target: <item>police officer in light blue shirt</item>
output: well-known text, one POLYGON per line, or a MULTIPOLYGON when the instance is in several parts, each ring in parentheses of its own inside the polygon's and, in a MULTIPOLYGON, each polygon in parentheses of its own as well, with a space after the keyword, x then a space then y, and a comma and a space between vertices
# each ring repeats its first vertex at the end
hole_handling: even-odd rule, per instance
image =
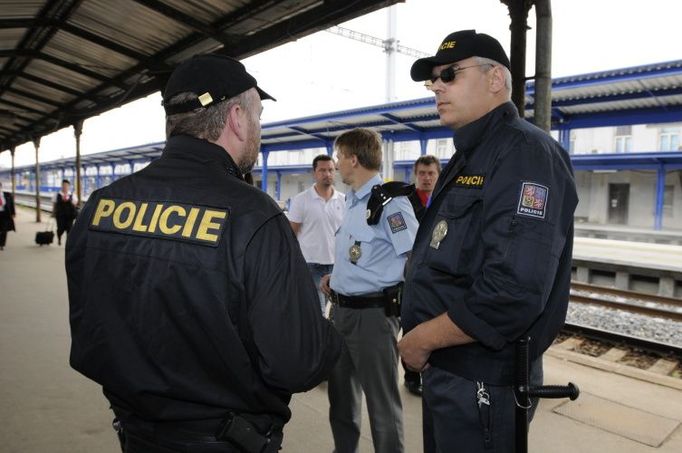
POLYGON ((381 205, 381 213, 371 221, 368 210, 372 193, 381 187, 382 181, 378 174, 381 163, 381 138, 376 132, 365 129, 355 129, 339 136, 336 141, 339 173, 352 190, 346 197, 346 216, 336 235, 335 265, 331 275, 322 278, 321 289, 329 294, 334 302, 332 314, 334 325, 344 338, 347 346, 329 378, 330 419, 336 453, 357 453, 360 432, 362 391, 367 400, 374 450, 378 453, 400 453, 404 451, 403 440, 402 408, 398 385, 398 367, 397 336, 399 329, 399 297, 407 255, 411 251, 418 226, 411 204, 405 196, 396 197, 381 205))

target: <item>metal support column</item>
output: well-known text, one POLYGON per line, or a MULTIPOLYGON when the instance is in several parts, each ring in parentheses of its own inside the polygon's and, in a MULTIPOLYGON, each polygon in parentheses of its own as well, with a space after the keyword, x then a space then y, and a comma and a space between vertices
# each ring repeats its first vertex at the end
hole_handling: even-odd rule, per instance
POLYGON ((394 180, 394 170, 393 166, 394 162, 394 150, 395 148, 393 139, 383 140, 384 147, 383 145, 383 180, 386 182, 394 180))
POLYGON ((16 199, 15 190, 16 190, 15 171, 15 147, 11 147, 13 148, 10 148, 11 158, 11 190, 13 197, 13 199, 16 199))
POLYGON ((276 174, 276 182, 275 199, 280 201, 281 197, 281 178, 282 176, 281 171, 277 171, 276 174))
POLYGON ((36 158, 35 167, 35 180, 36 202, 36 222, 39 223, 41 222, 41 208, 40 191, 41 179, 40 175, 39 154, 40 138, 33 138, 33 142, 35 149, 35 160, 36 158))
POLYGON ((427 151, 428 141, 428 139, 425 139, 423 138, 419 140, 420 144, 420 155, 425 155, 427 151))
POLYGON ((267 160, 268 162, 269 151, 262 151, 262 164, 261 177, 262 177, 261 184, 261 190, 267 193, 268 183, 268 167, 267 160))
POLYGON ((665 188, 665 182, 666 172, 665 167, 662 163, 658 168, 657 173, 656 197, 655 204, 655 214, 654 229, 658 231, 662 229, 662 223, 663 211, 665 188))
POLYGON ((388 38, 383 42, 385 51, 387 56, 386 73, 386 102, 393 102, 395 99, 396 56, 397 44, 397 13, 395 5, 388 8, 388 24, 387 31, 388 38))
POLYGON ((559 131, 559 141, 561 145, 564 149, 570 153, 571 153, 570 146, 570 140, 571 130, 568 128, 560 128, 559 131))
POLYGON ((96 189, 99 189, 101 186, 101 179, 100 168, 100 164, 97 164, 95 165, 96 169, 96 189))
POLYGON ((552 83, 551 74, 552 21, 551 6, 550 0, 535 0, 535 6, 537 22, 536 38, 535 83, 534 119, 535 125, 546 132, 550 132, 551 122, 551 87, 552 83))
POLYGON ((528 12, 533 3, 532 0, 502 0, 508 7, 511 20, 510 28, 511 32, 510 57, 512 80, 512 101, 517 108, 521 118, 524 118, 525 104, 525 77, 526 55, 526 34, 528 27, 527 22, 528 12))
POLYGON ((332 141, 327 141, 325 142, 327 155, 331 156, 333 155, 334 147, 334 142, 332 141))
POLYGON ((75 182, 77 202, 78 207, 82 206, 81 167, 80 140, 81 134, 82 134, 83 120, 74 123, 74 133, 76 141, 76 165, 75 182))

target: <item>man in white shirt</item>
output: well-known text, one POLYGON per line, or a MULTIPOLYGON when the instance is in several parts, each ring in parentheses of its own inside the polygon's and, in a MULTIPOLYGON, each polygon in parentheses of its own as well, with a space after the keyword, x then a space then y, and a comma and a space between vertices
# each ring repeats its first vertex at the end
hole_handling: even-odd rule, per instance
POLYGON ((310 188, 298 194, 292 199, 288 216, 291 226, 299 241, 302 252, 312 276, 319 295, 322 314, 326 312, 326 296, 319 290, 321 277, 331 273, 333 268, 335 248, 335 234, 342 222, 345 206, 345 198, 344 194, 334 189, 333 185, 336 168, 333 160, 330 156, 322 154, 313 159, 313 174, 315 182, 310 188))

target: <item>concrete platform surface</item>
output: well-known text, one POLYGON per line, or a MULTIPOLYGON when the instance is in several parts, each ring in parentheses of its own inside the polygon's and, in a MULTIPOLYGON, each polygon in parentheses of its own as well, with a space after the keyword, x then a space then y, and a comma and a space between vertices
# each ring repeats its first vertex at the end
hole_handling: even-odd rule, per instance
POLYGON ((653 269, 678 273, 682 272, 682 245, 660 244, 579 237, 574 238, 573 260, 591 261, 638 268, 653 269))
MULTIPOLYGON (((68 353, 70 344, 63 246, 38 247, 33 242, 34 234, 41 228, 33 221, 35 213, 21 208, 18 218, 18 233, 9 233, 7 246, 0 256, 0 452, 35 453, 49 452, 58 453, 106 453, 120 451, 110 426, 111 414, 99 387, 68 367, 68 353)), ((530 451, 536 453, 572 453, 649 452, 670 453, 682 451, 682 391, 577 364, 547 355, 545 359, 546 383, 564 384, 569 380, 578 384, 586 396, 582 405, 561 400, 543 400, 530 431, 530 451), (658 421, 662 424, 644 433, 645 441, 632 439, 637 433, 619 432, 619 428, 658 421), (590 420, 591 415, 605 414, 622 420, 590 420), (610 405, 610 411, 603 408, 604 403, 610 405)), ((295 395, 292 401, 293 418, 285 429, 284 453, 330 453, 333 448, 327 415, 328 407, 326 388, 323 384, 307 393, 295 395)), ((403 391, 406 453, 421 453, 421 403, 419 399, 403 391)), ((364 413, 360 453, 372 452, 367 414, 364 413)))

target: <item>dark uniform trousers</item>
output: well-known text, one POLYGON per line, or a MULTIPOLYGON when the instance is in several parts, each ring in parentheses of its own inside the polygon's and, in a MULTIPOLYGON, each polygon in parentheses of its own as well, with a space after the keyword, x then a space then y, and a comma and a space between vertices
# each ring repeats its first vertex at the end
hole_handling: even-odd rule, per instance
POLYGON ((364 391, 368 407, 374 449, 376 453, 399 453, 403 451, 403 437, 402 408, 398 386, 398 366, 397 335, 400 327, 397 317, 387 317, 384 308, 353 309, 333 305, 333 321, 336 328, 342 335, 347 345, 329 378, 328 389, 331 406, 330 421, 336 448, 335 453, 357 453, 361 426, 362 391, 364 391))
MULTIPOLYGON (((422 403, 424 453, 513 453, 515 448, 515 397, 511 386, 490 385, 485 383, 477 383, 436 367, 430 367, 421 374, 424 385, 422 403), (480 384, 482 384, 489 405, 482 403, 478 405, 480 384)), ((530 379, 533 386, 542 386, 543 378, 542 358, 538 358, 531 366, 530 379)), ((535 397, 531 401, 532 407, 528 410, 530 422, 534 414, 538 401, 535 397)))

